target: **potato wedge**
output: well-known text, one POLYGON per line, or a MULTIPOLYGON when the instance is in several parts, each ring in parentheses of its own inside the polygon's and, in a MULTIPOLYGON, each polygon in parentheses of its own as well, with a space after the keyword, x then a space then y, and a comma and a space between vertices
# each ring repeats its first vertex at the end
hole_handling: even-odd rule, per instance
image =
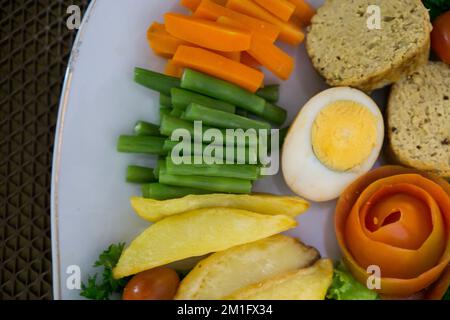
POLYGON ((131 204, 133 208, 140 217, 149 221, 155 222, 168 216, 179 214, 184 212, 203 208, 220 207, 226 207, 247 210, 263 214, 274 215, 283 214, 292 217, 294 217, 306 211, 309 207, 309 203, 301 198, 290 196, 281 196, 261 194, 248 195, 226 194, 209 194, 205 195, 189 195, 181 198, 161 201, 136 197, 131 198, 131 204))
POLYGON ((333 271, 333 265, 330 259, 321 259, 311 266, 306 268, 280 275, 260 283, 254 284, 239 290, 225 299, 237 300, 323 300, 332 281, 333 271))
POLYGON ((275 235, 268 238, 238 246, 213 254, 199 262, 187 276, 182 281, 174 299, 187 300, 203 300, 220 299, 231 294, 241 288, 271 278, 271 277, 311 265, 320 257, 316 249, 304 245, 294 238, 282 235, 275 235))
POLYGON ((234 246, 258 240, 287 230, 296 226, 296 222, 293 218, 282 215, 272 216, 260 214, 244 210, 225 208, 209 208, 192 211, 182 214, 169 217, 152 225, 137 237, 123 252, 113 273, 115 278, 120 278, 162 265, 190 257, 199 256, 209 253, 224 250, 234 246))

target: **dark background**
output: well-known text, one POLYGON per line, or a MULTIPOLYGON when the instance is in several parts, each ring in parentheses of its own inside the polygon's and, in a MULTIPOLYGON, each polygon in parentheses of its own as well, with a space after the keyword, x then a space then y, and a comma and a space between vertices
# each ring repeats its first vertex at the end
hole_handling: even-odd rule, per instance
POLYGON ((0 299, 52 299, 50 219, 50 193, 52 154, 59 101, 65 71, 76 31, 71 31, 66 28, 67 6, 74 4, 79 5, 83 13, 90 0, 0 0, 0 193, 0 299))

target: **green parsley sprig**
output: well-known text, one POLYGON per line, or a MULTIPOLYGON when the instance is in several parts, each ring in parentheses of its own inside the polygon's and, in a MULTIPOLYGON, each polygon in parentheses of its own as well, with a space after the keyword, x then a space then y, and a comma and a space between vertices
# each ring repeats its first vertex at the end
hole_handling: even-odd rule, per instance
POLYGON ((103 267, 103 271, 101 275, 101 281, 97 281, 98 274, 88 277, 87 283, 82 283, 81 286, 82 291, 81 291, 80 295, 89 299, 98 300, 107 300, 115 293, 121 293, 128 282, 130 278, 114 279, 112 271, 119 259, 125 246, 125 243, 120 243, 116 244, 112 244, 104 251, 100 255, 98 260, 94 263, 94 267, 103 267))

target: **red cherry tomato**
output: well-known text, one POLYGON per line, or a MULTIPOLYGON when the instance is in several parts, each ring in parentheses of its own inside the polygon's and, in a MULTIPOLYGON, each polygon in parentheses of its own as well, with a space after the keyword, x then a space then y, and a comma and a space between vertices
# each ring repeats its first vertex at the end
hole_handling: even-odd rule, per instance
POLYGON ((172 269, 165 267, 158 267, 140 273, 136 275, 129 281, 124 290, 123 295, 123 300, 172 300, 176 293, 179 283, 179 278, 176 272, 172 269))
POLYGON ((433 50, 441 60, 450 65, 450 11, 447 11, 434 20, 433 25, 433 30, 431 34, 431 43, 433 50))

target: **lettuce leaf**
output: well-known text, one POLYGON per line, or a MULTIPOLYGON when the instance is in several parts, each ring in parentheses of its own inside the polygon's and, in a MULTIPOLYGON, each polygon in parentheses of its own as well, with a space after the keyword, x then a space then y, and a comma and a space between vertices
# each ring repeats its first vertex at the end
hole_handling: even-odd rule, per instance
POLYGON ((374 291, 369 289, 365 286, 357 281, 349 272, 341 261, 334 270, 334 272, 332 284, 328 290, 327 299, 338 300, 374 300, 379 299, 378 294, 374 291))

